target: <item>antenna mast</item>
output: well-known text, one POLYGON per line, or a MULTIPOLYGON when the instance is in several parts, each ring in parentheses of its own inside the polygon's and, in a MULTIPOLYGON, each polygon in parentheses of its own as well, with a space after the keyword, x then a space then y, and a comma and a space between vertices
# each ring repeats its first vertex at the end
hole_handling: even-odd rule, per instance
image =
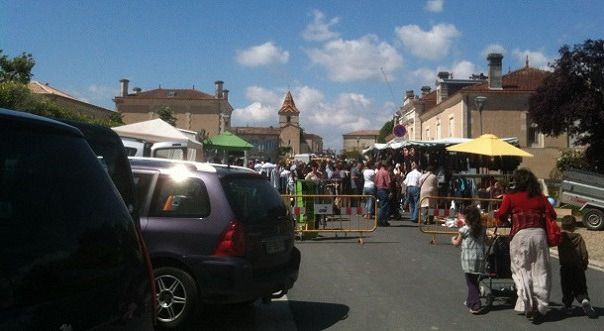
POLYGON ((382 67, 380 67, 380 69, 383 75, 385 82, 386 83, 388 87, 392 98, 393 104, 396 104, 395 99, 392 88, 384 71, 382 67))

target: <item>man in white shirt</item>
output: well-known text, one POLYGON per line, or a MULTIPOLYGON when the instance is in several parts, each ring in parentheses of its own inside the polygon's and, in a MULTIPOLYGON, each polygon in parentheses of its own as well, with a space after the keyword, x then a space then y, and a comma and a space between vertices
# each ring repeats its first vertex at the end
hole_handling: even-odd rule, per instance
POLYGON ((417 165, 415 161, 411 161, 411 170, 406 176, 404 182, 407 188, 407 193, 410 209, 410 220, 413 222, 417 222, 418 216, 418 204, 420 189, 419 185, 420 181, 421 173, 417 169, 417 165))

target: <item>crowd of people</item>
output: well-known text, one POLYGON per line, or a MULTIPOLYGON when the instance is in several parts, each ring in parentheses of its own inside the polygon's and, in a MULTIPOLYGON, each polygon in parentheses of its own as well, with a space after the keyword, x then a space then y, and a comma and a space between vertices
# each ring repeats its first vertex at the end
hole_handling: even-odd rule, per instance
MULTIPOLYGON (((374 211, 374 199, 367 199, 363 206, 365 218, 377 217, 377 226, 390 226, 389 219, 401 219, 401 211, 408 210, 408 219, 416 223, 421 212, 423 222, 428 223, 435 221, 427 213, 428 208, 435 208, 433 200, 424 197, 443 195, 442 170, 420 157, 411 157, 410 151, 403 151, 400 162, 392 158, 347 161, 343 160, 315 160, 309 163, 279 161, 272 168, 252 163, 248 165, 265 174, 277 190, 285 194, 295 194, 294 183, 299 179, 320 183, 327 182, 337 183, 339 188, 338 194, 362 195, 375 197, 379 202, 379 209, 374 211)), ((556 219, 555 211, 542 192, 541 186, 534 174, 528 169, 522 168, 514 171, 512 178, 513 188, 507 190, 502 183, 492 178, 472 192, 472 196, 482 199, 498 198, 503 200, 493 216, 501 223, 511 222, 509 251, 510 266, 518 297, 514 309, 536 322, 541 321, 549 310, 552 273, 545 229, 545 215, 556 219)), ((565 313, 573 314, 572 302, 576 299, 587 316, 593 316, 594 312, 587 291, 585 273, 588 263, 588 257, 584 242, 580 235, 574 232, 575 218, 567 215, 562 222, 562 239, 558 247, 561 267, 560 274, 565 313)), ((461 259, 468 289, 468 295, 465 302, 471 313, 477 314, 483 312, 479 298, 479 275, 484 275, 486 247, 490 239, 486 231, 486 225, 481 221, 481 209, 476 203, 463 208, 465 223, 459 230, 459 234, 451 240, 453 245, 462 247, 461 259)), ((472 183, 449 178, 445 195, 460 196, 472 183)))

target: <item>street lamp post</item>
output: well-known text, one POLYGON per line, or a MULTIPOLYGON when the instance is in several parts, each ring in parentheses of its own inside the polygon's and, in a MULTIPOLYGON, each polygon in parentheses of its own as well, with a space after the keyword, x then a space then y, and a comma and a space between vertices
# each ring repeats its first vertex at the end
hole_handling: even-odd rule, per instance
POLYGON ((483 96, 476 96, 474 99, 475 106, 479 113, 480 129, 480 135, 484 134, 483 133, 482 113, 485 104, 487 100, 487 97, 483 96))

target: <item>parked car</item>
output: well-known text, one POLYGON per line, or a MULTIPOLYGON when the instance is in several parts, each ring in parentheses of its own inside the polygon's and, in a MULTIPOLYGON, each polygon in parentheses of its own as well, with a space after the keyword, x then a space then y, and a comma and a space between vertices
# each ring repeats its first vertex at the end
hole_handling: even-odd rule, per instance
POLYGON ((194 320, 203 304, 250 303, 260 298, 267 302, 286 293, 297 279, 300 261, 300 252, 294 245, 294 220, 278 193, 263 176, 247 168, 215 164, 147 158, 130 158, 136 184, 142 231, 150 253, 154 270, 159 309, 157 313, 159 325, 168 328, 179 328, 194 320))
POLYGON ((590 230, 604 230, 604 175, 588 171, 575 169, 570 169, 564 172, 564 176, 560 190, 560 199, 561 203, 579 207, 583 214, 582 219, 586 228, 590 230))
MULTIPOLYGON (((0 250, 0 330, 81 330, 95 328, 148 330, 154 327, 152 282, 148 257, 142 239, 123 199, 103 166, 79 130, 63 123, 30 114, 0 109, 0 224, 3 241, 0 250)), ((118 151, 124 147, 120 144, 112 147, 118 151)))

